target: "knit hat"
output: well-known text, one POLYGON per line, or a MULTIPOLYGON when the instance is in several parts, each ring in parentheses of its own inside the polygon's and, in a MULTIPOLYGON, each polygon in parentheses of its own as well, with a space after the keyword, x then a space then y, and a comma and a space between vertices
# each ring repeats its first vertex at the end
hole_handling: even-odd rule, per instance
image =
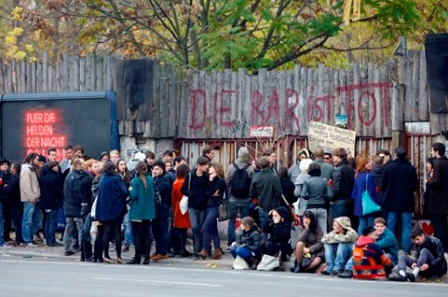
POLYGON ((351 228, 351 222, 349 217, 343 216, 341 217, 339 217, 334 220, 337 221, 341 226, 343 228, 347 230, 350 228, 351 228))
POLYGON ((247 163, 248 162, 249 152, 247 148, 248 147, 241 147, 238 152, 238 161, 247 163))
POLYGON ((3 157, 1 157, 0 160, 0 165, 4 163, 7 163, 9 167, 10 165, 10 161, 3 157))
POLYGON ((105 156, 107 156, 105 155, 109 156, 109 152, 105 151, 103 151, 100 156, 100 160, 101 159, 105 156))
POLYGON ((375 228, 371 226, 365 226, 367 227, 363 228, 362 233, 363 236, 367 236, 372 233, 375 232, 375 228))
POLYGON ((38 156, 38 161, 41 162, 47 163, 45 162, 47 161, 45 157, 46 156, 41 155, 38 156))

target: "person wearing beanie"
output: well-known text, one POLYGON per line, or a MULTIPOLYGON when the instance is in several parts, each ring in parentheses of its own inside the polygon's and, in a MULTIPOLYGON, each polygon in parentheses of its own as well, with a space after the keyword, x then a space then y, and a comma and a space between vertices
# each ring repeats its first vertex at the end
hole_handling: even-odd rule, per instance
POLYGON ((301 219, 302 218, 303 214, 307 208, 307 200, 301 198, 302 189, 305 181, 309 179, 310 177, 309 173, 309 169, 310 165, 314 162, 312 160, 308 158, 309 159, 303 159, 300 163, 299 168, 300 166, 300 174, 299 174, 294 182, 295 187, 294 194, 295 196, 299 198, 299 204, 298 213, 301 219))
POLYGON ((341 274, 340 277, 351 277, 353 274, 353 278, 357 279, 376 280, 386 280, 388 275, 391 273, 393 267, 393 263, 375 242, 379 235, 373 226, 365 226, 362 231, 362 236, 360 236, 353 250, 353 271, 349 270, 341 274))
POLYGON ((389 280, 398 281, 406 281, 415 282, 418 276, 421 275, 426 278, 436 276, 441 277, 447 273, 447 262, 444 256, 443 247, 442 243, 438 238, 425 234, 423 230, 420 226, 416 226, 411 233, 411 237, 417 249, 415 259, 407 255, 403 255, 399 256, 398 266, 397 264, 398 272, 390 273, 389 280), (406 274, 406 267, 410 267, 413 271, 406 274))
POLYGON ((324 243, 325 251, 325 259, 327 264, 326 268, 322 272, 323 275, 328 275, 335 276, 343 272, 345 266, 352 254, 352 248, 358 237, 358 235, 355 230, 351 227, 351 223, 348 217, 343 216, 333 220, 333 230, 324 236, 323 235, 322 242, 324 243))
POLYGON ((228 248, 235 240, 235 223, 238 211, 239 210, 241 214, 241 217, 245 217, 249 216, 249 207, 252 200, 250 197, 249 193, 251 181, 254 174, 253 168, 249 162, 249 152, 247 147, 241 147, 238 152, 237 158, 233 164, 227 168, 225 179, 229 196, 229 201, 231 206, 232 212, 228 225, 228 248), (238 176, 240 180, 236 178, 238 176), (232 183, 234 187, 232 188, 232 183))

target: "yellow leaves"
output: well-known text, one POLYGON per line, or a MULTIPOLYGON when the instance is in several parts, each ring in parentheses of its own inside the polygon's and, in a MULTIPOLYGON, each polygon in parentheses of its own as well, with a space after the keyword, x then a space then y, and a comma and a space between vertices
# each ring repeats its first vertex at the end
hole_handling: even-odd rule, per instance
POLYGON ((20 61, 22 61, 27 55, 27 53, 23 51, 17 51, 13 56, 14 59, 20 61))
POLYGON ((5 36, 5 45, 15 45, 17 42, 17 40, 15 36, 12 36, 8 34, 9 35, 5 36))
POLYGON ((14 36, 18 36, 22 35, 24 30, 22 28, 18 27, 14 28, 11 32, 11 34, 16 35, 14 36))
POLYGON ((23 11, 22 7, 15 7, 12 11, 11 16, 12 20, 21 21, 23 21, 22 12, 23 11))

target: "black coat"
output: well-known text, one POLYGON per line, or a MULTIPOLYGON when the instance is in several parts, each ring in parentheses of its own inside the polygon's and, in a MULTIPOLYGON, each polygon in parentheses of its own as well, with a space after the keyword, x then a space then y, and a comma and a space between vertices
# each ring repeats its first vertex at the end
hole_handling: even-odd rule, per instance
POLYGON ((92 186, 92 181, 89 175, 85 172, 79 170, 73 169, 73 171, 69 173, 65 180, 63 194, 64 192, 64 210, 66 217, 81 217, 82 209, 82 204, 87 205, 91 205, 92 201, 92 194, 91 190, 92 186))
POLYGON ((434 160, 434 168, 432 181, 428 182, 430 186, 431 191, 429 201, 428 213, 433 214, 448 214, 448 158, 443 156, 434 160))
POLYGON ((418 190, 419 186, 419 182, 417 177, 416 170, 405 158, 397 158, 387 165, 385 167, 382 180, 382 186, 383 198, 382 209, 391 212, 403 212, 414 213, 414 192, 418 190))
POLYGON ((330 201, 343 200, 351 200, 351 195, 353 190, 354 184, 354 177, 355 173, 354 169, 350 166, 346 160, 342 160, 342 162, 337 166, 335 168, 333 172, 333 196, 330 201))
POLYGON ((217 177, 216 176, 214 180, 209 182, 209 185, 206 192, 207 200, 207 207, 210 206, 218 206, 221 202, 223 198, 226 191, 226 187, 227 187, 224 179, 217 177), (217 190, 219 194, 219 197, 213 196, 213 195, 217 190))
POLYGON ((9 201, 6 190, 5 189, 5 185, 7 185, 11 177, 11 175, 9 172, 5 172, 0 170, 0 177, 2 180, 2 182, 0 186, 0 200, 3 204, 5 201, 9 201))
POLYGON ((196 172, 193 172, 186 177, 183 185, 181 189, 182 194, 189 197, 188 203, 190 207, 196 210, 205 210, 207 207, 207 200, 206 191, 208 187, 209 183, 209 177, 208 173, 204 173, 200 177, 196 175, 196 172))
POLYGON ((63 187, 62 182, 63 177, 61 173, 54 171, 46 166, 43 166, 40 173, 39 184, 41 192, 41 196, 40 200, 39 205, 41 209, 45 209, 58 210, 59 206, 62 199, 62 191, 63 187))
POLYGON ((155 187, 159 192, 161 196, 162 204, 161 208, 157 210, 157 217, 168 217, 170 214, 169 210, 171 205, 171 200, 172 202, 171 195, 172 187, 168 176, 165 174, 166 175, 155 177, 154 179, 154 183, 155 187))
POLYGON ((8 195, 9 199, 11 202, 11 207, 14 208, 19 209, 23 208, 23 203, 21 202, 20 185, 20 178, 19 174, 15 174, 17 175, 12 175, 8 182, 8 185, 9 186, 5 187, 6 194, 8 195))
POLYGON ((283 194, 290 205, 296 202, 297 202, 298 198, 294 196, 295 184, 292 182, 287 178, 280 178, 280 182, 283 193, 283 194))

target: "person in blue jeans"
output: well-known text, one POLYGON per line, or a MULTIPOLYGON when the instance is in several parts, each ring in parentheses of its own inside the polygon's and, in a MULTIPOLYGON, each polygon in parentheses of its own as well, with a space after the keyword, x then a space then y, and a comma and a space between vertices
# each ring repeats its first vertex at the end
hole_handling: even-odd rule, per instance
POLYGON ((254 169, 249 162, 249 150, 245 147, 241 147, 238 152, 238 156, 234 163, 228 167, 226 174, 226 182, 228 190, 229 196, 229 200, 231 207, 232 214, 229 220, 228 225, 228 248, 235 239, 235 224, 238 213, 240 210, 240 217, 243 218, 249 215, 249 211, 252 200, 249 194, 250 186, 250 182, 254 174, 254 169), (232 183, 234 183, 234 177, 236 172, 241 169, 246 170, 249 181, 246 191, 240 191, 242 190, 235 191, 232 187, 232 183))
POLYGON ((207 200, 206 218, 202 227, 203 245, 202 249, 198 255, 204 259, 208 256, 208 251, 211 239, 213 240, 214 251, 211 257, 213 259, 219 259, 222 257, 222 253, 220 245, 220 239, 218 231, 217 220, 219 215, 218 208, 226 191, 226 184, 224 178, 224 171, 222 165, 215 163, 211 163, 209 170, 209 178, 210 182, 206 192, 207 200))
POLYGON ((256 225, 251 217, 245 217, 242 219, 241 226, 242 232, 239 238, 238 242, 233 242, 229 250, 234 259, 238 256, 244 259, 248 263, 251 270, 255 270, 259 262, 261 257, 260 248, 261 240, 260 231, 256 225))
POLYGON ((344 271, 347 262, 351 257, 354 244, 358 238, 358 235, 355 230, 351 227, 351 223, 349 217, 340 217, 333 220, 333 230, 327 234, 321 239, 324 244, 325 252, 325 260, 327 264, 326 268, 322 272, 323 275, 327 275, 336 276, 344 271))

